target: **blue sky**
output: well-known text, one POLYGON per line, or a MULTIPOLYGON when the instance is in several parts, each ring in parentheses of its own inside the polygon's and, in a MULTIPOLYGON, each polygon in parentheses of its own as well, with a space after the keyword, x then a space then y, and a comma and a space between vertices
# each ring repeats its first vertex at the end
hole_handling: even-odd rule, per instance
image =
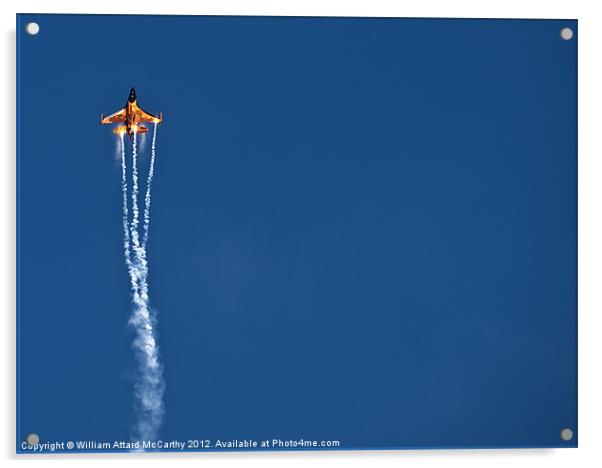
MULTIPOLYGON (((132 336, 126 325, 130 310, 128 280, 122 252, 120 168, 115 156, 115 137, 98 119, 124 105, 130 87, 135 85, 142 108, 165 116, 160 126, 149 245, 151 304, 159 313, 159 343, 165 368, 167 413, 161 436, 166 439, 296 438, 339 439, 346 448, 461 446, 557 446, 560 429, 576 425, 576 40, 561 41, 559 30, 575 21, 540 21, 22 15, 18 20, 19 186, 19 375, 18 440, 33 431, 46 440, 128 440, 132 422, 132 336), (41 25, 38 36, 25 36, 22 25, 35 19, 41 25)), ((148 166, 148 143, 141 164, 148 166)))

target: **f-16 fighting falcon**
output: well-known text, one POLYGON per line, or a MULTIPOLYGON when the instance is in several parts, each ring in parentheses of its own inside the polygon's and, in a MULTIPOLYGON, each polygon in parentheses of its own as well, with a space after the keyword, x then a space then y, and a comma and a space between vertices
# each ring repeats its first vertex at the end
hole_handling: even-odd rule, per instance
POLYGON ((141 123, 151 123, 160 124, 162 121, 162 112, 158 117, 148 113, 139 107, 135 90, 132 86, 130 91, 126 105, 118 111, 106 117, 102 113, 100 119, 100 125, 116 123, 125 123, 125 125, 118 126, 113 129, 113 132, 118 135, 127 133, 130 137, 135 133, 145 133, 149 130, 145 127, 138 124, 141 123))

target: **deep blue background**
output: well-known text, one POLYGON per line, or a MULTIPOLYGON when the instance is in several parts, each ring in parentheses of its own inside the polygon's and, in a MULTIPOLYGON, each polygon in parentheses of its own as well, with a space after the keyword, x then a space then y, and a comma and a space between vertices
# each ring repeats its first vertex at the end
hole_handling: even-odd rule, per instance
MULTIPOLYGON (((163 439, 300 438, 341 440, 343 448, 527 446, 575 446, 559 439, 561 428, 577 429, 576 356, 577 283, 576 256, 576 40, 562 41, 558 31, 576 21, 20 15, 18 21, 19 264, 18 443, 29 432, 38 432, 43 440, 128 440, 132 423, 132 337, 126 326, 130 311, 128 280, 122 252, 120 172, 114 135, 98 119, 124 105, 130 86, 135 85, 142 108, 165 116, 160 127, 149 246, 151 303, 159 314, 159 338, 167 386, 163 439), (38 36, 26 36, 23 25, 33 20, 41 24, 38 36)), ((148 165, 148 138, 142 163, 148 165)))

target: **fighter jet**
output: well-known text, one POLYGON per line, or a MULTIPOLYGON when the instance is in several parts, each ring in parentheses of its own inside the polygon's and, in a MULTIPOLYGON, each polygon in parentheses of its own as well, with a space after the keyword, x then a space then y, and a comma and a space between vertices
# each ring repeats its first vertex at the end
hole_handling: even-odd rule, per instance
POLYGON ((115 127, 113 130, 114 133, 120 135, 127 133, 130 137, 135 133, 145 133, 149 130, 145 127, 138 124, 141 123, 153 123, 158 124, 162 122, 162 112, 159 117, 146 112, 138 106, 136 93, 133 86, 130 91, 126 105, 118 111, 106 117, 102 113, 100 117, 100 125, 116 123, 125 123, 125 125, 115 127))

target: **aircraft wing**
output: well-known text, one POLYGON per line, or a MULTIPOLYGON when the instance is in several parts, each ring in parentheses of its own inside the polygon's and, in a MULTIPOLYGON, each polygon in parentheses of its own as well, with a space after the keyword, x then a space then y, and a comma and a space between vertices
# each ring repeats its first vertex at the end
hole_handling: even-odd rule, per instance
POLYGON ((125 122, 125 116, 126 112, 124 108, 106 117, 101 119, 101 124, 108 124, 121 122, 125 122))
POLYGON ((158 117, 151 114, 147 112, 140 108, 139 107, 136 111, 136 121, 139 122, 149 122, 147 123, 161 122, 162 118, 163 117, 158 117))

